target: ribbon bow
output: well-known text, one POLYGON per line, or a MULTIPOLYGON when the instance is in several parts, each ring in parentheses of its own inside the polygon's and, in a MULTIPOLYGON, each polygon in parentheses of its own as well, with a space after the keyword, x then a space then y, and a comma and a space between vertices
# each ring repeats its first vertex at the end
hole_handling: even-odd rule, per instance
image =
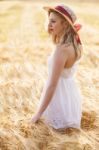
MULTIPOLYGON (((74 24, 74 27, 77 32, 82 28, 82 25, 80 24, 74 24)), ((80 38, 78 34, 76 34, 76 37, 77 43, 81 44, 81 42, 80 38)))
POLYGON ((82 28, 82 25, 80 24, 74 24, 74 28, 75 28, 77 32, 82 28))

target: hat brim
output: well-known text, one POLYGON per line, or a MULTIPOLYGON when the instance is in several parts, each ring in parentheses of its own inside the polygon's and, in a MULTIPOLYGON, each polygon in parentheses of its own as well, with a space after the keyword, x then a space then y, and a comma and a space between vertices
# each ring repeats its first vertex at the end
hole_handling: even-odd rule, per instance
POLYGON ((42 8, 48 12, 51 10, 52 10, 59 13, 60 14, 67 20, 73 29, 76 34, 78 34, 75 28, 74 27, 74 26, 70 19, 65 15, 59 11, 52 7, 43 6, 45 7, 42 8))

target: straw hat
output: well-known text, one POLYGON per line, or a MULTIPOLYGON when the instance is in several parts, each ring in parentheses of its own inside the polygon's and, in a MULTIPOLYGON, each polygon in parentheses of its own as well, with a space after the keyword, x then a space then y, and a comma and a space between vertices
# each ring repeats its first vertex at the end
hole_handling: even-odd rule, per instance
POLYGON ((59 13, 61 15, 66 19, 74 30, 77 35, 78 30, 80 30, 81 26, 81 24, 74 24, 77 18, 74 12, 73 13, 73 9, 72 11, 68 6, 62 5, 58 5, 54 7, 48 7, 50 6, 46 7, 48 6, 43 7, 44 10, 48 11, 49 14, 51 10, 52 10, 59 13))

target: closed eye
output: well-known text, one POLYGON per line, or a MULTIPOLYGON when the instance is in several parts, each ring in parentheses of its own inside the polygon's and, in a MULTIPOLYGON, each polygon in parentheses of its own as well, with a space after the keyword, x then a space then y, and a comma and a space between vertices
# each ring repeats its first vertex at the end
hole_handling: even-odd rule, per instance
POLYGON ((55 23, 56 21, 52 19, 50 19, 49 22, 55 23))
POLYGON ((55 23, 57 21, 52 21, 52 23, 55 23))

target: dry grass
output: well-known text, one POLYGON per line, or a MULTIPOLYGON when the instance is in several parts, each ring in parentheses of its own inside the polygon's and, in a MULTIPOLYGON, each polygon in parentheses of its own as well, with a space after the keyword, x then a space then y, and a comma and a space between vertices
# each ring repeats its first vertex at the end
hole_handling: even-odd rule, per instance
MULTIPOLYGON (((82 31, 80 32, 84 46, 84 54, 81 63, 80 63, 76 77, 78 85, 81 89, 83 96, 83 114, 81 124, 81 131, 71 128, 62 131, 58 131, 45 125, 42 119, 36 124, 30 126, 28 121, 31 117, 37 108, 42 89, 47 78, 47 58, 50 53, 54 48, 49 39, 44 27, 44 23, 46 19, 45 14, 42 10, 43 5, 47 4, 47 2, 37 3, 22 1, 8 1, 10 2, 4 1, 6 2, 0 2, 0 106, 0 149, 3 150, 98 150, 99 144, 99 104, 98 100, 99 92, 98 94, 99 86, 98 82, 99 66, 98 67, 99 59, 98 55, 99 51, 99 43, 98 39, 99 31, 99 16, 98 12, 99 4, 91 3, 78 3, 80 2, 72 3, 67 3, 71 5, 77 13, 80 19, 79 20, 83 25, 82 31), (94 6, 94 12, 91 11, 94 6)), ((55 1, 53 4, 57 2, 55 1)))

